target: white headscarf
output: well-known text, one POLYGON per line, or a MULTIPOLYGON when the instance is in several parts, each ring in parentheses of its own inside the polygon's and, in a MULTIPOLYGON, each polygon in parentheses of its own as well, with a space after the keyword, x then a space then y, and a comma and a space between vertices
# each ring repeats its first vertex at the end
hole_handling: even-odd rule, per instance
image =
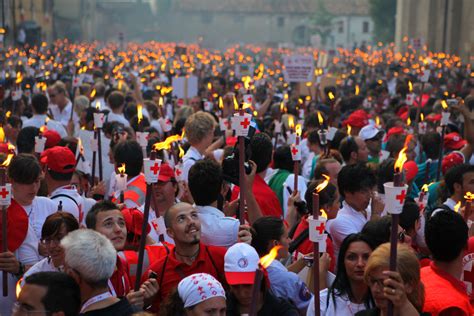
POLYGON ((184 308, 194 306, 208 299, 215 297, 226 297, 225 292, 220 282, 212 276, 208 274, 202 273, 198 273, 189 276, 180 281, 178 285, 178 293, 180 297, 184 303, 184 308))

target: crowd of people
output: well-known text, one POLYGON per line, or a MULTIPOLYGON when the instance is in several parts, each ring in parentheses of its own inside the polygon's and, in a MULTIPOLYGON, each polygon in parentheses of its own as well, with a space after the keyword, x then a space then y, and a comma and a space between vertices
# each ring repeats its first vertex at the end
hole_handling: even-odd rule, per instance
POLYGON ((280 49, 252 46, 233 46, 224 51, 208 50, 195 45, 149 42, 120 48, 114 44, 57 42, 36 47, 10 48, 4 50, 0 78, 1 119, 0 142, 0 202, 3 206, 0 263, 3 296, 0 300, 0 315, 262 315, 465 315, 473 315, 474 211, 474 72, 456 56, 414 48, 406 41, 402 52, 381 43, 361 49, 326 52, 308 48, 280 49), (284 55, 312 56, 314 64, 309 82, 286 81, 284 55), (311 232, 314 210, 325 219, 323 249, 316 253, 311 232), (407 188, 400 200, 401 213, 397 216, 385 184, 398 181, 407 188), (238 136, 232 118, 246 114, 251 120, 245 136, 238 136), (158 161, 152 182, 146 170, 150 160, 158 161), (394 235, 399 245, 390 242, 394 235), (391 270, 391 258, 397 266, 391 270))

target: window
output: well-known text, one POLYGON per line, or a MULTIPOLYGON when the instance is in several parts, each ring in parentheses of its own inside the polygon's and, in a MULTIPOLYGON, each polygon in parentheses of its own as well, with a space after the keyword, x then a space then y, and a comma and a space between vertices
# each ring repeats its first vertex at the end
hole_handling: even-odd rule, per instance
POLYGON ((337 24, 338 33, 343 33, 344 31, 344 22, 342 21, 338 21, 337 24))
POLYGON ((369 23, 368 21, 364 21, 362 27, 362 32, 365 33, 369 33, 369 23))
POLYGON ((285 22, 285 18, 280 16, 280 17, 277 18, 277 26, 280 27, 284 27, 285 22))

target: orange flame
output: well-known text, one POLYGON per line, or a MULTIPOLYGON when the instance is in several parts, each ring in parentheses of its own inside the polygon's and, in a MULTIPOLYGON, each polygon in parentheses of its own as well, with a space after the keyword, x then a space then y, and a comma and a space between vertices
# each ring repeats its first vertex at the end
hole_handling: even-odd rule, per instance
POLYGON ((376 126, 380 126, 380 117, 378 116, 376 116, 375 120, 376 126))
POLYGON ((4 130, 2 126, 0 126, 0 142, 4 142, 5 140, 5 135, 4 130))
POLYGON ((464 197, 467 201, 472 202, 473 199, 474 201, 474 194, 470 192, 467 192, 464 196, 464 197))
POLYGON ((7 111, 6 116, 5 114, 6 118, 10 118, 12 114, 12 112, 11 111, 7 111))
POLYGON ((402 169, 404 164, 407 160, 407 156, 406 153, 407 147, 403 147, 403 149, 399 152, 398 157, 395 163, 394 170, 395 168, 395 172, 401 172, 402 169))
POLYGON ((84 156, 84 149, 83 147, 81 138, 78 138, 78 145, 77 145, 79 149, 80 154, 84 156))
POLYGON ((302 129, 301 124, 297 124, 295 128, 295 132, 298 137, 300 137, 302 133, 302 129))
POLYGON ((17 84, 21 84, 23 80, 23 77, 21 72, 17 72, 17 77, 15 83, 17 84))
POLYGON ((210 82, 208 82, 207 86, 208 90, 212 90, 212 83, 210 82))
POLYGON ((413 90, 413 85, 411 81, 408 81, 409 92, 411 93, 413 90))
POLYGON ((120 173, 120 174, 124 174, 126 170, 126 166, 125 163, 122 163, 120 168, 119 166, 117 169, 120 173))
POLYGON ((248 90, 249 90, 250 86, 251 78, 250 76, 244 76, 242 79, 242 81, 244 84, 245 89, 248 90))
POLYGON ((185 153, 182 147, 180 146, 182 145, 178 145, 179 151, 178 157, 181 159, 183 157, 185 153))
POLYGON ((442 100, 441 103, 443 109, 446 110, 448 109, 448 105, 446 101, 447 100, 442 100))
POLYGON ((39 130, 40 130, 40 133, 44 133, 46 130, 46 126, 44 125, 42 126, 41 126, 39 130))
POLYGON ((316 192, 320 192, 328 186, 330 179, 330 177, 328 175, 324 174, 321 175, 326 179, 315 188, 316 192))
POLYGON ((90 95, 90 98, 94 98, 97 92, 96 93, 96 89, 93 89, 90 95))
POLYGON ((140 104, 138 104, 137 107, 137 111, 138 123, 140 123, 143 119, 143 106, 140 104))
POLYGON ((355 95, 358 96, 360 91, 359 85, 356 85, 355 88, 355 95))
POLYGON ((11 161, 14 156, 14 151, 15 147, 13 145, 9 144, 8 147, 9 153, 7 157, 3 162, 1 165, 1 167, 8 167, 11 161))
POLYGON ((172 143, 178 141, 182 139, 183 138, 179 135, 178 134, 170 136, 169 137, 165 139, 165 141, 157 143, 156 142, 153 146, 153 149, 157 151, 160 150, 165 150, 170 149, 172 143))
POLYGON ((274 247, 273 247, 268 254, 260 258, 259 262, 260 264, 263 268, 266 268, 274 261, 278 254, 278 252, 282 246, 278 245, 274 247))
POLYGON ((218 105, 219 109, 223 109, 224 107, 223 101, 222 97, 219 97, 218 101, 218 105))
POLYGON ((422 123, 424 120, 424 114, 422 113, 420 113, 420 119, 422 123))
POLYGON ((351 133, 352 129, 351 125, 348 124, 347 127, 347 135, 350 136, 351 136, 351 133))
POLYGON ((16 290, 15 288, 16 298, 18 299, 22 288, 21 285, 21 281, 22 283, 23 278, 20 278, 16 284, 16 290))
POLYGON ((333 93, 330 91, 328 94, 328 96, 330 100, 334 100, 335 97, 333 93))
POLYGON ((322 125, 324 123, 324 119, 320 111, 317 111, 318 120, 320 125, 322 125))
POLYGON ((235 95, 233 96, 234 110, 239 110, 239 105, 237 100, 235 96, 235 95))
POLYGON ((461 207, 461 201, 458 201, 454 207, 454 211, 458 213, 459 213, 459 211, 461 207))
POLYGON ((424 184, 421 189, 422 191, 426 193, 427 192, 428 192, 429 185, 428 184, 424 184))

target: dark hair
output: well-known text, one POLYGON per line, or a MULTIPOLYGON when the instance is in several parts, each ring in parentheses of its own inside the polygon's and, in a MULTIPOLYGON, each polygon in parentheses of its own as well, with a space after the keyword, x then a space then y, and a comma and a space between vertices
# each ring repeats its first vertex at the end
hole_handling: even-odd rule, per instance
POLYGON ((209 205, 218 199, 222 187, 223 179, 222 167, 216 162, 210 159, 198 160, 190 169, 189 172, 188 181, 189 189, 196 205, 203 206, 209 205))
POLYGON ((44 239, 48 237, 52 237, 56 236, 63 225, 65 226, 67 233, 71 232, 75 230, 79 229, 79 224, 75 217, 71 214, 67 212, 57 212, 48 216, 43 224, 41 234, 41 238, 44 239))
MULTIPOLYGON (((336 296, 342 296, 347 295, 349 299, 353 299, 354 295, 352 292, 349 280, 347 274, 344 261, 345 261, 345 255, 350 246, 354 242, 364 242, 373 250, 375 249, 372 247, 368 237, 361 233, 357 233, 355 234, 351 234, 346 237, 341 244, 337 260, 337 265, 338 269, 334 281, 328 290, 327 302, 329 306, 329 300, 332 295, 333 304, 336 306, 336 296)), ((364 299, 364 304, 367 309, 373 307, 373 302, 371 292, 367 291, 367 295, 364 299)))
POLYGON ((378 169, 377 174, 377 191, 380 193, 385 193, 384 187, 384 183, 393 181, 394 175, 394 171, 395 159, 393 158, 387 158, 387 159, 381 162, 378 169))
POLYGON ((468 241, 468 227, 461 215, 453 211, 441 210, 435 210, 432 216, 426 221, 425 228, 425 240, 434 260, 448 263, 454 260, 466 249, 468 241))
POLYGON ((35 182, 41 174, 41 167, 36 157, 30 154, 23 153, 16 156, 12 159, 8 168, 8 177, 16 182, 23 184, 31 184, 35 182))
POLYGON ((367 167, 365 163, 358 163, 351 165, 347 165, 342 168, 338 175, 338 184, 339 192, 341 196, 345 197, 344 192, 348 192, 352 193, 365 190, 363 189, 370 189, 376 185, 376 178, 373 170, 367 167))
POLYGON ((101 212, 104 212, 114 210, 119 210, 118 206, 115 203, 105 200, 98 202, 92 206, 88 213, 87 212, 86 220, 85 220, 87 228, 95 230, 96 224, 97 214, 101 212))
POLYGON ((23 125, 23 122, 19 116, 15 115, 11 115, 10 117, 6 118, 6 122, 14 128, 18 128, 21 129, 23 125))
POLYGON ((395 158, 402 149, 404 145, 406 139, 406 135, 400 134, 394 134, 396 135, 391 135, 388 140, 386 146, 386 150, 390 153, 390 157, 395 158))
POLYGON ((358 150, 359 149, 354 137, 352 136, 346 136, 340 143, 339 147, 339 151, 341 154, 345 162, 347 162, 350 160, 352 151, 353 152, 357 152, 358 150))
POLYGON ((382 244, 390 241, 391 229, 391 224, 392 220, 390 216, 386 215, 386 216, 368 221, 362 228, 361 233, 365 235, 368 239, 372 248, 374 249, 378 247, 378 246, 382 244))
POLYGON ((127 175, 131 178, 139 175, 143 166, 143 155, 142 150, 138 142, 134 140, 125 140, 117 143, 114 147, 114 156, 115 164, 118 165, 125 163, 126 167, 126 171, 127 175))
POLYGON ((292 157, 290 147, 289 145, 282 145, 275 150, 273 154, 273 168, 276 169, 281 169, 286 170, 292 172, 293 170, 294 163, 292 157))
POLYGON ((74 172, 66 173, 62 173, 54 171, 50 169, 46 170, 51 177, 51 178, 57 181, 65 182, 67 181, 71 181, 74 172))
POLYGON ((47 292, 41 301, 47 311, 51 313, 60 312, 60 311, 64 312, 65 316, 74 316, 78 315, 81 306, 80 289, 78 285, 72 277, 62 272, 38 272, 28 276, 25 280, 25 284, 42 286, 47 288, 47 292))
MULTIPOLYGON (((329 182, 326 187, 318 193, 320 206, 321 207, 333 204, 337 196, 337 190, 336 186, 329 182)), ((305 199, 307 208, 311 214, 313 206, 313 193, 318 185, 322 183, 325 180, 317 179, 319 180, 314 180, 309 183, 305 195, 305 199)))
POLYGON ((35 94, 32 98, 31 103, 33 108, 37 114, 45 114, 47 113, 48 105, 48 98, 43 94, 35 94))
POLYGON ((283 220, 276 217, 270 216, 265 216, 256 220, 252 225, 252 240, 251 244, 256 250, 260 257, 268 253, 269 242, 273 240, 279 240, 284 233, 284 225, 283 220))
POLYGON ((404 204, 403 209, 402 207, 402 212, 399 217, 400 218, 399 225, 406 231, 414 230, 415 228, 416 221, 419 220, 420 216, 420 210, 418 205, 415 201, 407 199, 404 204))
POLYGON ((272 154, 273 148, 272 143, 270 137, 266 134, 261 133, 254 135, 250 141, 250 151, 251 149, 250 159, 256 163, 257 168, 256 172, 259 173, 265 171, 269 165, 272 159, 272 154))
MULTIPOLYGON (((164 301, 160 308, 160 310, 159 315, 166 316, 172 316, 185 315, 184 303, 179 294, 177 287, 171 292, 171 293, 164 301)), ((192 306, 192 307, 188 309, 191 309, 195 306, 192 306)))
POLYGON ((114 91, 110 93, 107 99, 107 101, 111 109, 118 109, 123 105, 125 104, 125 98, 122 92, 118 91, 114 91))
POLYGON ((318 130, 314 129, 309 132, 307 137, 307 141, 309 144, 313 144, 320 145, 320 139, 319 137, 318 130))
POLYGON ((33 126, 29 126, 21 129, 17 137, 17 147, 18 153, 32 153, 34 152, 35 140, 35 136, 39 136, 39 129, 33 126))
POLYGON ((426 154, 427 158, 434 159, 438 159, 439 152, 441 149, 441 145, 440 145, 442 141, 440 134, 436 132, 430 132, 425 134, 424 134, 421 139, 421 144, 423 148, 423 150, 426 154))
POLYGON ((463 178, 465 174, 470 172, 474 172, 474 165, 466 164, 460 164, 449 169, 446 174, 444 178, 445 179, 446 187, 450 195, 454 194, 455 189, 454 188, 454 184, 461 184, 461 186, 463 182, 463 178))

